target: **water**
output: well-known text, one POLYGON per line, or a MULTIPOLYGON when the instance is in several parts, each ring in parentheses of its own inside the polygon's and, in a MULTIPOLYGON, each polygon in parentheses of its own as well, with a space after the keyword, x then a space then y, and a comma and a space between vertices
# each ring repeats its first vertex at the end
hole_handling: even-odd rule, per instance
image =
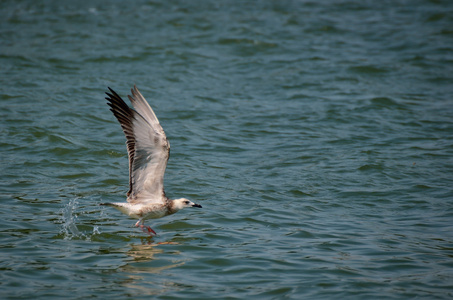
POLYGON ((0 211, 0 292, 3 299, 42 298, 84 299, 91 297, 181 299, 333 299, 408 298, 451 299, 453 282, 453 3, 447 1, 94 1, 3 1, 0 5, 1 192, 0 211), (127 160, 123 134, 103 99, 108 85, 124 96, 135 83, 154 108, 173 146, 166 176, 166 190, 169 197, 186 197, 203 205, 203 209, 189 210, 149 223, 160 235, 151 239, 132 226, 136 222, 112 209, 97 206, 102 201, 124 201, 128 183, 127 160))

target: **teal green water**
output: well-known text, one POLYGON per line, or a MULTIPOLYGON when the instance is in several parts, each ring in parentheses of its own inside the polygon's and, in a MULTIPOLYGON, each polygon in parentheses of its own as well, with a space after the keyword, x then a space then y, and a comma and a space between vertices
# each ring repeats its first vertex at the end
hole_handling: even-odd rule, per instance
POLYGON ((108 1, 1 1, 0 6, 0 138, 1 160, 0 243, 0 293, 2 299, 62 299, 112 298, 151 299, 452 299, 453 288, 453 1, 108 1), (98 206, 102 201, 124 201, 128 186, 127 159, 124 135, 105 102, 104 93, 109 85, 124 97, 135 83, 156 111, 172 147, 165 183, 168 197, 186 197, 204 206, 202 210, 189 210, 149 223, 160 235, 149 239, 133 226, 135 222, 117 211, 98 206))

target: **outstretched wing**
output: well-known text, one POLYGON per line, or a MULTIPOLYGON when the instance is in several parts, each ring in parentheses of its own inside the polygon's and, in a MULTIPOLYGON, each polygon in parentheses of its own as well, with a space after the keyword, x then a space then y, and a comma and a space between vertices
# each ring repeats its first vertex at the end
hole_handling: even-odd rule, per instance
POLYGON ((165 198, 163 179, 167 163, 169 157, 170 145, 166 137, 165 133, 152 109, 134 84, 134 89, 131 89, 132 96, 128 96, 134 108, 130 108, 116 92, 109 88, 111 93, 106 92, 111 110, 119 122, 126 137, 126 141, 129 160, 129 181, 128 202, 136 203, 143 202, 163 202, 165 198))

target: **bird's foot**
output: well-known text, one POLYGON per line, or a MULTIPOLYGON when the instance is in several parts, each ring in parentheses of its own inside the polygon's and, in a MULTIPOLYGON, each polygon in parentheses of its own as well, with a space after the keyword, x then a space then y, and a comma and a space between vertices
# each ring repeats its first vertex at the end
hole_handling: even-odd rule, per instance
POLYGON ((157 234, 150 226, 140 225, 141 230, 145 233, 149 234, 151 237, 153 232, 154 235, 158 235, 157 234))
POLYGON ((152 236, 151 232, 152 233, 155 235, 157 235, 157 233, 149 226, 148 226, 141 224, 140 226, 140 223, 144 221, 140 220, 135 224, 136 227, 140 227, 141 230, 145 233, 150 234, 148 235, 152 236))

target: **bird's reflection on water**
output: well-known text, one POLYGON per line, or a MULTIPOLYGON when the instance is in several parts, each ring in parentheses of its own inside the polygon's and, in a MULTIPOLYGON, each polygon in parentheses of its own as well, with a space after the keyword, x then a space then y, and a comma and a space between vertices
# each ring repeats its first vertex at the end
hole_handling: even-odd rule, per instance
POLYGON ((130 244, 131 249, 126 252, 128 257, 125 261, 125 265, 121 266, 119 270, 126 275, 126 279, 121 283, 124 287, 135 290, 142 295, 153 295, 160 294, 166 289, 165 286, 174 286, 174 283, 167 281, 163 287, 161 281, 152 281, 148 274, 160 274, 166 270, 184 265, 186 262, 178 258, 180 251, 166 251, 165 245, 176 245, 180 243, 170 241, 166 242, 155 242, 152 237, 143 237, 141 240, 141 244, 130 244), (163 257, 169 254, 176 257, 169 259, 158 257, 162 254, 163 257))

